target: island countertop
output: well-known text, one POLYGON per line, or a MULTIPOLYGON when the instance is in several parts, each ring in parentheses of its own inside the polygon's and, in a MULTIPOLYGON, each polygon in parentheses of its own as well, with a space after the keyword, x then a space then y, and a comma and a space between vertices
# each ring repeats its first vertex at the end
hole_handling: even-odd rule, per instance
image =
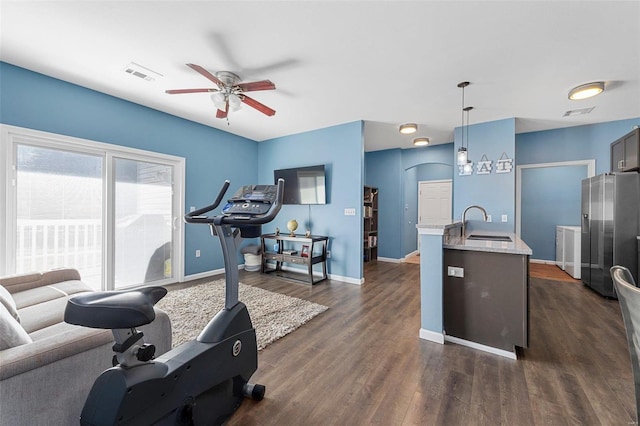
POLYGON ((498 241, 476 240, 464 239, 457 233, 446 235, 443 242, 443 248, 449 249, 479 251, 524 255, 531 255, 533 250, 521 239, 513 233, 478 231, 473 231, 473 235, 496 235, 507 236, 511 238, 511 242, 498 241))

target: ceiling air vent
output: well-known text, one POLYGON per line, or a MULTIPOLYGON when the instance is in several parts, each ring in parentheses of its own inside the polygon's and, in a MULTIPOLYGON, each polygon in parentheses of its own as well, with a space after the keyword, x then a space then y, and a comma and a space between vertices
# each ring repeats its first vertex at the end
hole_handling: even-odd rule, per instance
POLYGON ((563 116, 563 117, 580 115, 589 114, 595 107, 596 106, 592 107, 573 110, 566 111, 563 116))
POLYGON ((142 79, 150 82, 162 77, 163 75, 145 67, 138 64, 134 62, 130 62, 124 69, 125 72, 131 75, 142 79))

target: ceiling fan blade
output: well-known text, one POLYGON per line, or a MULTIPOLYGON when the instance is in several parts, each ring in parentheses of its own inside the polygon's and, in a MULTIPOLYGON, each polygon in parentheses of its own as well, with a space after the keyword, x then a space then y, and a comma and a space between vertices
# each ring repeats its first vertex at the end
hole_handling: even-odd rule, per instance
POLYGON ((242 102, 256 109, 264 114, 269 116, 273 116, 276 112, 276 111, 257 101, 245 95, 242 95, 241 98, 242 102))
POLYGON ((219 91, 218 89, 208 88, 202 88, 198 89, 176 89, 166 90, 165 92, 168 94, 177 94, 194 93, 211 92, 215 92, 219 91))
POLYGON ((223 111, 219 109, 217 110, 216 117, 219 118, 226 118, 228 114, 229 108, 229 101, 227 97, 225 105, 225 110, 223 111))
POLYGON ((268 90, 273 90, 276 88, 274 83, 269 80, 264 80, 260 81, 244 83, 241 83, 237 85, 243 92, 257 91, 268 90))
POLYGON ((213 82, 220 87, 224 87, 224 83, 211 73, 199 65, 188 63, 189 64, 185 64, 205 77, 213 82))

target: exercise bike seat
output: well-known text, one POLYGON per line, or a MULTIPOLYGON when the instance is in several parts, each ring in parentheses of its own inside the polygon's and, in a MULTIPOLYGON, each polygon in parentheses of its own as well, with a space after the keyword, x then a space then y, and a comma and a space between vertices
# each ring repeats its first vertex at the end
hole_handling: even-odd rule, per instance
POLYGON ((154 305, 168 293, 164 287, 148 287, 140 289, 127 291, 108 291, 83 293, 72 297, 67 301, 64 318, 67 323, 93 328, 108 329, 124 329, 137 327, 152 322, 155 318, 154 305))

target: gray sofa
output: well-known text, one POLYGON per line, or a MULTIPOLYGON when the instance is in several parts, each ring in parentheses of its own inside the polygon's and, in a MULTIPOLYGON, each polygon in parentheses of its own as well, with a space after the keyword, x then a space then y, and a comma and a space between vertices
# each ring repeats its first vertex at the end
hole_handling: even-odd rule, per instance
MULTIPOLYGON (((65 323, 63 317, 67 299, 75 294, 93 290, 80 280, 80 274, 74 269, 62 269, 43 273, 25 274, 0 279, 0 426, 30 425, 77 425, 82 407, 93 382, 100 373, 111 366, 113 338, 111 331, 81 327, 65 323)), ((156 356, 171 349, 171 326, 168 316, 162 311, 156 308, 156 319, 151 324, 141 327, 146 341, 156 346, 156 356)))

